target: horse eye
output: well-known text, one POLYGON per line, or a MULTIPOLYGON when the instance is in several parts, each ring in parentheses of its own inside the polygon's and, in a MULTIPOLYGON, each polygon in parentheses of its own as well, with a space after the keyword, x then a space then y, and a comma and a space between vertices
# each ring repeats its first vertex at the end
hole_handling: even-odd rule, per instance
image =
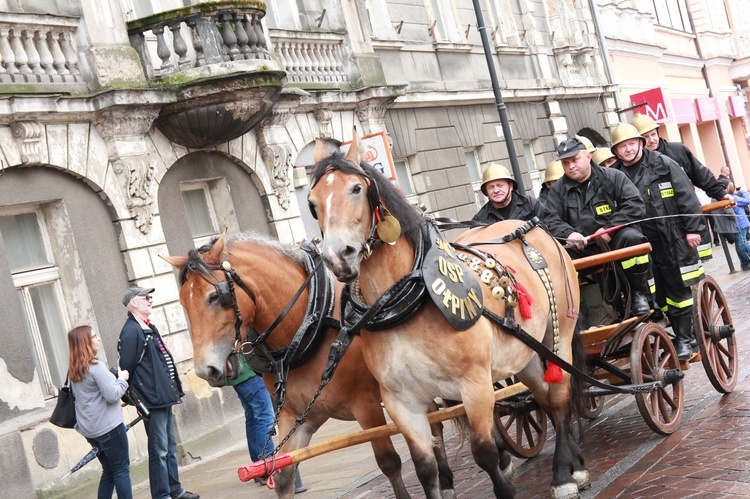
POLYGON ((357 194, 361 192, 362 190, 362 186, 361 184, 357 184, 353 186, 352 191, 355 194, 357 194))
POLYGON ((316 209, 312 202, 308 202, 308 207, 310 212, 314 219, 316 219, 318 218, 317 214, 316 209))
POLYGON ((218 293, 214 292, 209 295, 208 300, 209 304, 212 304, 218 300, 218 293))

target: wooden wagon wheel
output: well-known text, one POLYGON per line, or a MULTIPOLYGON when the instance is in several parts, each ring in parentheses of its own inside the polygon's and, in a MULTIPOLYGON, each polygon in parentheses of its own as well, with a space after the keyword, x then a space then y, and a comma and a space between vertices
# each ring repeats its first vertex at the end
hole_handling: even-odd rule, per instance
POLYGON ((641 414, 648 425, 655 432, 667 435, 673 433, 678 427, 682 419, 684 400, 682 379, 679 360, 671 340, 660 326, 654 323, 646 323, 637 327, 632 343, 630 359, 632 384, 638 384, 659 381, 663 383, 662 387, 648 393, 636 393, 635 397, 641 414))
POLYGON ((702 363, 709 379, 716 390, 721 393, 731 393, 737 382, 738 359, 737 344, 730 312, 721 289, 712 277, 707 277, 693 287, 694 305, 693 309, 694 331, 700 350, 702 363))
POLYGON ((583 410, 583 416, 589 419, 596 419, 602 412, 604 407, 605 399, 604 395, 594 395, 587 397, 583 410))
MULTIPOLYGON (((531 395, 518 395, 513 398, 497 402, 494 409, 496 425, 506 443, 508 451, 513 455, 520 458, 532 458, 540 453, 546 440, 547 428, 547 415, 536 403, 531 395)), ((517 383, 517 379, 513 377, 495 384, 496 389, 506 387, 517 383)))

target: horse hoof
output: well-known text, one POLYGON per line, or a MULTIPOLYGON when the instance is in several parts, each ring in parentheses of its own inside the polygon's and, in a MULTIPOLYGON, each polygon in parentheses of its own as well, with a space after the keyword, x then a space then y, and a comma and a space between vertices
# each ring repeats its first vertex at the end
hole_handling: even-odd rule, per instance
POLYGON ((567 483, 560 485, 551 487, 551 499, 574 499, 580 497, 577 484, 575 483, 567 483))
POLYGON ((588 470, 578 470, 574 471, 573 475, 573 479, 575 479, 579 490, 583 490, 588 488, 591 486, 590 475, 588 470))
POLYGON ((441 491, 441 495, 442 499, 457 499, 457 496, 454 489, 442 489, 441 491))
POLYGON ((510 461, 508 465, 502 470, 501 471, 505 478, 512 481, 515 477, 515 472, 516 470, 514 465, 512 461, 510 461))

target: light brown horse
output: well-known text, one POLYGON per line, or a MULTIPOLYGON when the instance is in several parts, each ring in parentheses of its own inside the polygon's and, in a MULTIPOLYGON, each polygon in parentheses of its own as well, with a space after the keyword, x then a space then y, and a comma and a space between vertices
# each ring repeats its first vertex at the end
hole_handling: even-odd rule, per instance
MULTIPOLYGON (((257 331, 264 331, 273 323, 304 283, 307 276, 302 250, 259 235, 243 236, 238 240, 228 241, 224 233, 207 252, 192 250, 188 257, 163 257, 180 271, 180 298, 190 320, 196 374, 216 387, 224 386, 231 366, 229 359, 235 349, 235 312, 232 306, 223 305, 214 284, 227 282, 221 263, 227 261, 252 293, 253 299, 237 287, 234 294, 242 322, 241 329, 246 332, 251 325, 257 331)), ((307 420, 280 449, 283 453, 306 446, 315 432, 330 418, 356 421, 365 429, 386 424, 377 382, 367 369, 363 359, 362 342, 355 338, 328 385, 323 390, 307 416, 307 420)), ((339 330, 332 328, 327 330, 312 354, 302 365, 290 371, 286 388, 286 402, 283 406, 278 423, 280 438, 285 437, 315 394, 328 359, 330 345, 337 336, 339 330)), ((390 481, 397 498, 409 498, 401 476, 401 460, 388 437, 372 441, 377 464, 390 481)), ((305 317, 309 294, 306 288, 288 314, 273 330, 265 343, 271 351, 277 351, 288 345, 305 317)), ((280 469, 276 484, 277 494, 282 497, 293 497, 294 467, 280 469)), ((452 496, 453 482, 443 446, 435 449, 441 468, 441 485, 448 496, 452 496)), ((263 375, 266 387, 273 394, 275 377, 273 373, 263 375)), ((342 285, 334 280, 336 306, 342 285)), ((433 429, 438 437, 442 437, 442 425, 435 425, 433 429)), ((331 315, 338 317, 337 307, 331 315)))
MULTIPOLYGON (((389 414, 406 438, 419 479, 428 498, 439 498, 437 465, 430 446, 431 435, 426 415, 429 404, 435 397, 464 401, 469 426, 472 453, 476 463, 491 476, 495 496, 512 496, 515 490, 501 473, 497 448, 493 439, 493 382, 515 375, 530 388, 537 402, 551 417, 557 431, 553 468, 552 497, 577 497, 579 488, 590 484, 578 446, 571 432, 572 393, 570 375, 565 372, 560 383, 544 383, 545 367, 537 354, 497 324, 483 316, 469 329, 459 331, 449 324, 433 302, 427 301, 407 322, 385 331, 361 331, 365 362, 379 382, 383 401, 389 414)), ((307 201, 324 237, 321 250, 325 262, 339 280, 349 283, 357 282, 364 304, 372 305, 402 278, 412 274, 416 251, 426 238, 422 229, 429 221, 408 204, 398 190, 373 167, 359 162, 357 132, 346 156, 336 153, 329 156, 324 143, 318 140, 315 152, 316 167, 307 201), (401 223, 401 233, 390 219, 378 226, 377 221, 386 219, 389 212, 401 223)), ((558 356, 572 363, 574 345, 575 313, 565 314, 578 309, 579 297, 575 270, 569 256, 543 228, 534 228, 524 235, 526 241, 543 255, 548 267, 559 319, 558 356)), ((483 244, 476 248, 494 253, 497 261, 513 269, 518 282, 522 283, 533 298, 530 318, 516 317, 518 324, 536 339, 552 345, 551 305, 545 286, 524 255, 520 241, 516 239, 504 244, 483 244)), ((456 242, 489 241, 515 231, 523 222, 509 221, 465 232, 456 242)), ((492 297, 489 286, 482 286, 484 306, 501 317, 506 315, 505 302, 492 297)), ((472 270, 462 264, 460 272, 471 274, 472 270)))

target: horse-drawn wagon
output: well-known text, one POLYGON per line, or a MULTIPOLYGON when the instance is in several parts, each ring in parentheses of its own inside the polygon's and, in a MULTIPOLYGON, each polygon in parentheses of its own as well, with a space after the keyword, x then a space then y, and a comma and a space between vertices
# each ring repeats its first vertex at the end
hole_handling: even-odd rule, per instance
MULTIPOLYGON (((310 244, 305 252, 252 241, 227 243, 222 236, 210 249, 168 261, 181 269, 181 301, 188 311, 194 341, 196 373, 218 387, 233 371, 232 355, 263 352, 274 372, 263 378, 283 404, 278 421, 283 440, 266 460, 240 471, 244 478, 276 473, 284 462, 292 464, 326 449, 297 451, 296 457, 279 457, 278 452, 300 449, 327 418, 356 419, 371 435, 378 463, 391 482, 397 497, 407 497, 400 475, 400 461, 387 437, 397 428, 404 435, 426 497, 441 497, 454 486, 443 447, 434 445, 441 433, 440 416, 428 416, 438 398, 463 401, 474 460, 491 477, 495 495, 512 495, 512 464, 504 442, 495 439, 497 424, 514 454, 531 457, 544 446, 548 416, 554 420, 556 440, 552 485, 553 497, 574 497, 591 482, 571 429, 571 415, 577 401, 592 401, 607 390, 639 392, 652 422, 670 419, 672 402, 681 403, 680 370, 670 340, 659 326, 639 317, 609 329, 575 334, 579 301, 576 267, 561 246, 537 223, 506 222, 465 232, 450 246, 427 218, 417 213, 391 184, 367 165, 356 163, 357 145, 355 139, 346 158, 338 154, 328 157, 324 145, 316 149, 317 168, 310 194, 311 208, 325 236, 321 248, 310 244), (580 371, 586 347, 590 357, 601 342, 598 355, 624 373, 621 353, 626 343, 631 344, 630 369, 622 384, 580 371), (380 398, 396 426, 380 431, 371 428, 385 424, 380 398), (322 267, 320 257, 340 281, 351 283, 342 291, 322 267), (497 396, 492 381, 507 380, 497 396), (582 392, 583 383, 588 383, 600 391, 582 392), (331 316, 341 316, 338 336, 331 316), (518 393, 528 390, 534 398, 518 393)), ((723 326, 732 324, 717 286, 698 290, 706 315, 695 322, 711 337, 701 336, 704 350, 724 351, 714 340, 734 342, 723 326)), ((292 474, 282 469, 278 483, 282 494, 290 494, 292 474)), ((737 367, 716 372, 717 379, 732 378, 737 367)))

